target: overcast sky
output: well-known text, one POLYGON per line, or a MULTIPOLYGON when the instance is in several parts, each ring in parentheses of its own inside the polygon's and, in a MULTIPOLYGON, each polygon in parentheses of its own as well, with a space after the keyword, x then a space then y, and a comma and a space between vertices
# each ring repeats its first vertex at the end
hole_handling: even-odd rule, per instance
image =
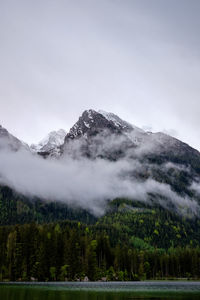
POLYGON ((165 131, 179 138, 200 150, 200 11, 200 0, 194 0, 83 0, 23 0, 0 0, 0 123, 16 136, 29 143, 37 142, 46 135, 49 131, 61 128, 68 130, 77 120, 83 110, 91 108, 114 112, 124 119, 135 125, 154 131, 165 131))

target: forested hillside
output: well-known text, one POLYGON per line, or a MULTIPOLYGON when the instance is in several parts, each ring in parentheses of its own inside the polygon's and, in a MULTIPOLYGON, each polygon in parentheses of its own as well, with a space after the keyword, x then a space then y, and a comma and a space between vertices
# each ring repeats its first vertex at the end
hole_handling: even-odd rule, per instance
MULTIPOLYGON (((73 221, 63 221, 46 224, 39 224, 33 223, 21 225, 5 226, 0 226, 0 280, 37 280, 41 281, 48 280, 83 280, 86 276, 91 280, 133 280, 173 278, 177 277, 186 278, 200 278, 200 249, 199 245, 200 235, 200 221, 196 219, 186 219, 175 214, 158 207, 141 207, 141 203, 133 203, 125 199, 116 199, 109 204, 109 209, 106 215, 96 220, 88 218, 88 223, 73 221)), ((79 217, 83 218, 84 214, 80 213, 79 217)))
POLYGON ((96 219, 94 216, 85 210, 80 208, 70 207, 61 202, 54 201, 43 201, 37 198, 30 199, 19 194, 14 191, 8 187, 0 187, 0 225, 4 225, 21 224, 34 222, 39 223, 47 223, 52 222, 58 220, 77 220, 90 223, 95 223, 96 219))

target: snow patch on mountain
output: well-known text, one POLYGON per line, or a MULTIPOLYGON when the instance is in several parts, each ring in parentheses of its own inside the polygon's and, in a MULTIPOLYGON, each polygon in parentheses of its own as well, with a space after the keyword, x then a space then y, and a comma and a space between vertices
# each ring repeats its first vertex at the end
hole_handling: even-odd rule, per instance
POLYGON ((90 124, 84 121, 84 125, 88 128, 90 128, 90 124))
POLYGON ((133 127, 132 125, 118 117, 118 116, 112 113, 101 110, 99 110, 98 113, 99 113, 105 117, 108 121, 112 121, 115 125, 117 127, 125 129, 127 128, 128 129, 132 129, 133 127))

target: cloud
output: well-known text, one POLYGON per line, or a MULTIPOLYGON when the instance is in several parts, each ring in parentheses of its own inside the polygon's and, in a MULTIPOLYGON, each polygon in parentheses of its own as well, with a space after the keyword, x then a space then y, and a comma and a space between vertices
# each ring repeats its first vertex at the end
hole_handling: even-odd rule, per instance
POLYGON ((45 200, 54 201, 60 201, 72 206, 81 207, 88 210, 96 215, 102 215, 106 210, 106 204, 109 199, 113 199, 117 197, 125 197, 150 204, 156 201, 160 205, 169 209, 173 209, 181 214, 199 214, 199 208, 197 202, 187 197, 181 197, 171 190, 170 186, 156 181, 152 179, 142 180, 132 175, 140 171, 144 167, 138 160, 130 159, 126 157, 117 161, 110 161, 98 158, 92 160, 80 155, 78 158, 68 155, 64 155, 59 159, 49 158, 45 159, 24 149, 15 152, 3 149, 0 152, 0 183, 9 186, 18 192, 29 197, 38 197, 45 200))
POLYGON ((200 182, 198 177, 195 182, 194 180, 191 185, 191 189, 196 192, 199 197, 200 195, 200 182))

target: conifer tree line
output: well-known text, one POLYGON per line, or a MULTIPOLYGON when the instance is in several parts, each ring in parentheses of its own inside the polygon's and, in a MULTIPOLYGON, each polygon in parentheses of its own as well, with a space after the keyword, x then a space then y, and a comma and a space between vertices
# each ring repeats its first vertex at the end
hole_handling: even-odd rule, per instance
POLYGON ((97 280, 119 280, 119 281, 151 279, 182 278, 200 278, 200 247, 188 246, 165 249, 152 247, 148 248, 142 247, 143 243, 141 239, 132 237, 132 239, 127 240, 120 237, 116 231, 104 225, 85 225, 79 222, 67 221, 63 222, 39 225, 34 223, 30 224, 11 226, 4 226, 0 227, 0 281, 17 281, 15 280, 27 281, 31 280, 46 281, 83 280, 87 278, 92 281, 97 280))

